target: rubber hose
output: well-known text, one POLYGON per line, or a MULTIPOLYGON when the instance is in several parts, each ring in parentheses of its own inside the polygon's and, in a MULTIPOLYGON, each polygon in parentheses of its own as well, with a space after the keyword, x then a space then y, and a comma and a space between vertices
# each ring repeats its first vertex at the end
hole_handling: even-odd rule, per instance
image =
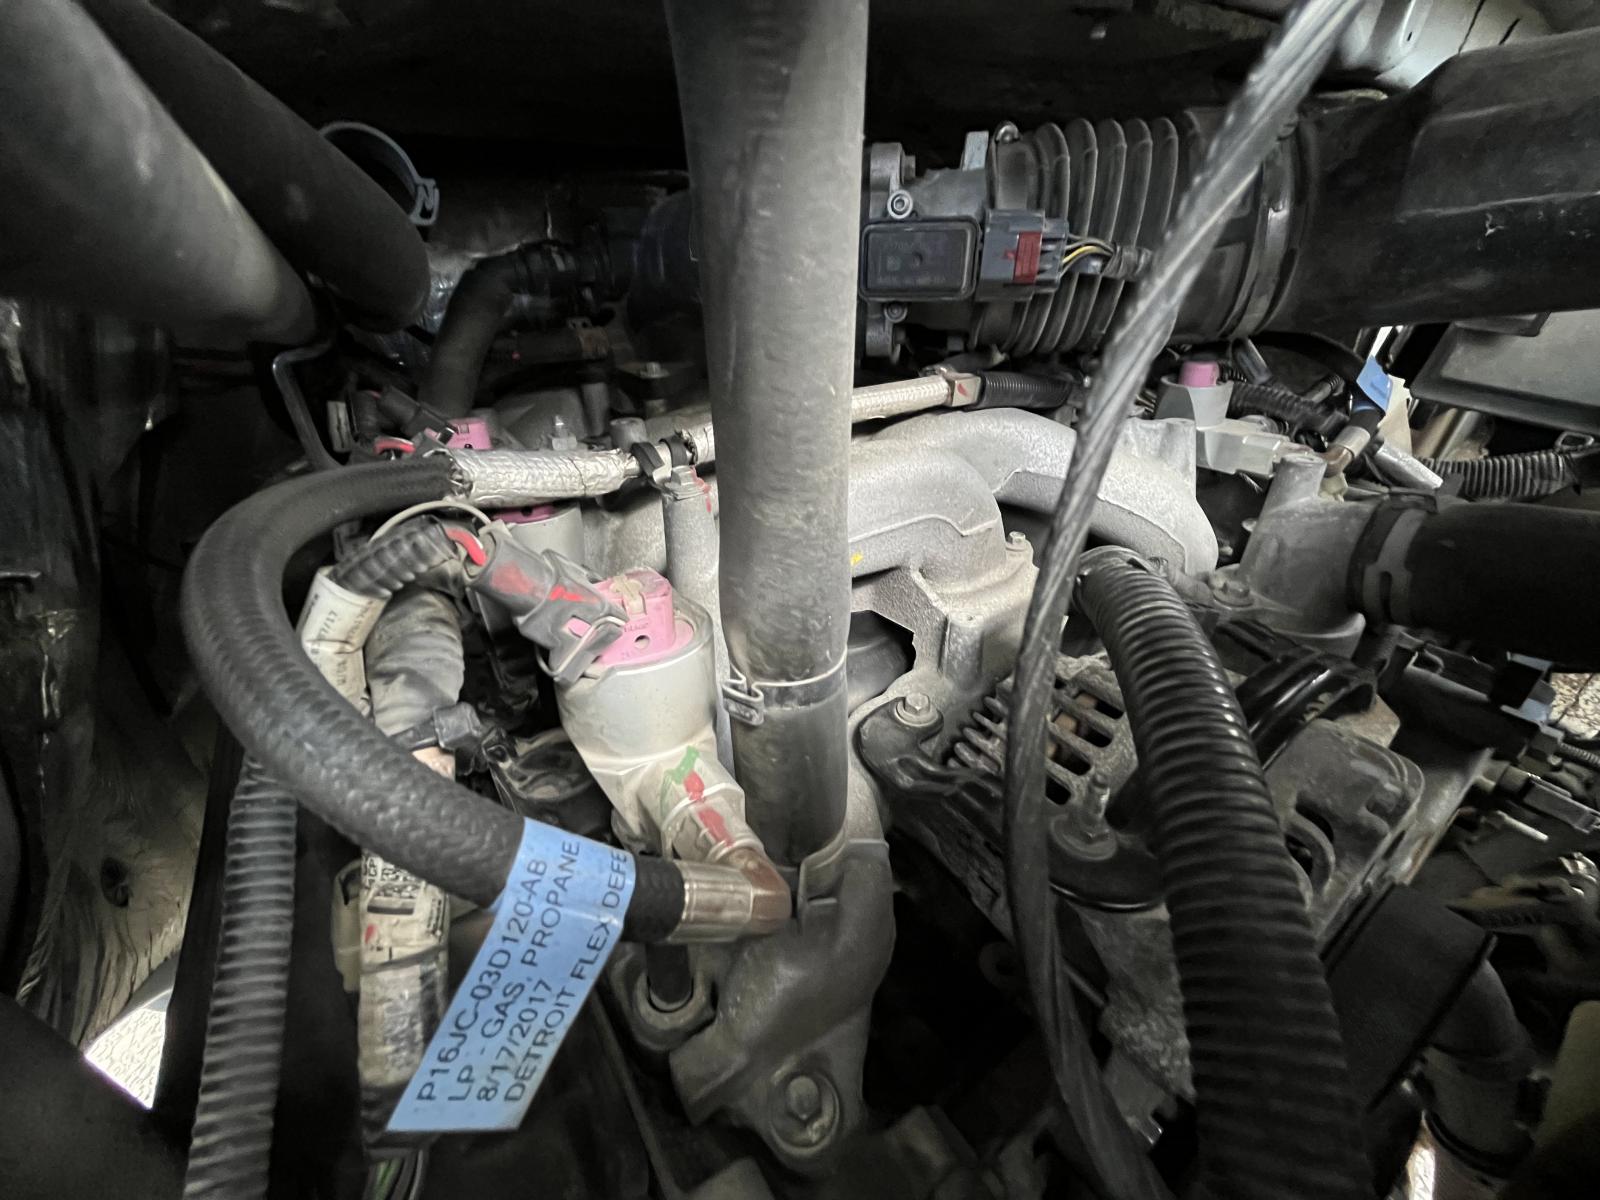
POLYGON ((1480 1166, 1504 1169, 1527 1152, 1529 1137, 1516 1120, 1521 1087, 1534 1062, 1530 1037, 1518 1020, 1506 986, 1491 964, 1483 961, 1437 1027, 1424 1058, 1424 1072, 1430 1095, 1429 1114, 1436 1131, 1444 1133, 1447 1144, 1480 1166))
POLYGON ((1041 410, 1053 410, 1062 407, 1073 394, 1073 386, 1067 382, 1019 372, 987 371, 982 373, 983 388, 978 408, 1004 407, 1041 410))
POLYGON ((258 763, 247 759, 235 790, 229 814, 223 873, 219 951, 206 1022, 204 1056, 183 1195, 188 1200, 213 1197, 242 1200, 266 1195, 286 1012, 294 912, 297 801, 291 793, 271 779, 258 763))
POLYGON ((555 244, 540 243, 477 260, 462 275, 450 297, 417 398, 419 405, 449 419, 462 417, 472 409, 490 350, 510 315, 517 294, 547 295, 576 275, 577 262, 555 244))
POLYGON ((777 862, 796 863, 830 843, 844 823, 848 773, 846 655, 851 606, 848 491, 868 21, 867 0, 748 3, 744 0, 668 0, 666 6, 694 205, 711 407, 719 453, 720 607, 731 666, 761 700, 760 723, 733 722, 731 742, 749 822, 777 862))
POLYGON ((1269 331, 1257 333, 1254 337, 1255 345, 1287 351, 1312 362, 1339 376, 1351 387, 1355 387, 1366 362, 1358 352, 1323 334, 1269 331))
MULTIPOLYGON (((352 841, 454 894, 485 906, 497 899, 520 843, 523 819, 432 771, 382 735, 334 690, 305 657, 280 600, 284 568, 299 547, 342 523, 443 497, 449 492, 449 464, 441 457, 355 467, 293 479, 250 497, 215 521, 194 551, 184 577, 180 607, 187 644, 207 695, 250 754, 306 804, 352 841)), ((624 937, 642 941, 658 939, 674 929, 683 912, 683 879, 674 865, 652 857, 636 858, 636 884, 624 922, 624 937)))
POLYGON ((1489 456, 1472 460, 1425 458, 1422 463, 1439 475, 1460 481, 1459 496, 1470 500, 1530 500, 1552 495, 1576 484, 1578 480, 1575 459, 1587 453, 1548 448, 1533 451, 1489 456))
POLYGON ((509 313, 514 296, 510 274, 498 266, 496 260, 482 260, 464 273, 450 297, 418 395, 419 405, 447 418, 459 418, 471 410, 489 351, 509 313))
MULTIPOLYGON (((365 327, 383 331, 404 327, 416 318, 429 292, 429 266, 425 244, 407 214, 373 178, 315 129, 201 38, 147 0, 81 0, 82 4, 209 163, 206 184, 215 188, 217 175, 286 258, 343 301, 341 316, 365 327)), ((127 229, 135 218, 120 205, 114 207, 127 229)))
POLYGON ((1233 386, 1231 409, 1240 412, 1258 413, 1285 422, 1291 431, 1306 430, 1329 438, 1345 424, 1345 416, 1332 408, 1306 399, 1289 388, 1273 383, 1261 383, 1239 380, 1233 386))
POLYGON ((1151 845, 1162 871, 1193 1064, 1201 1177, 1211 1196, 1234 1198, 1340 1198, 1370 1195, 1363 1145, 1339 1028, 1298 880, 1243 712, 1216 651, 1170 583, 1114 553, 1095 560, 1080 581, 1080 604, 1104 641, 1126 704, 1140 763, 1151 845))
POLYGON ((9 0, 0 6, 0 45, 6 49, 0 91, 0 177, 5 181, 0 213, 0 293, 46 299, 71 308, 120 314, 136 321, 179 328, 202 344, 224 344, 241 339, 299 345, 315 332, 316 316, 308 289, 97 25, 75 4, 52 0, 9 0))
POLYGON ((1600 573, 1600 512, 1528 504, 1441 502, 1436 513, 1401 499, 1377 505, 1351 557, 1347 600, 1373 621, 1437 631, 1559 663, 1566 670, 1590 671, 1600 667, 1600 627, 1583 583, 1600 573))

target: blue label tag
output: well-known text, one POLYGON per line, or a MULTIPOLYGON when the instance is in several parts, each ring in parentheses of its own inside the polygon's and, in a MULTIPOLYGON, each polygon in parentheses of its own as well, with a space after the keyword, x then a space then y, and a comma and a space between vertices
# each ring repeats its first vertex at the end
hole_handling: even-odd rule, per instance
POLYGON ((517 1128, 560 1045, 618 941, 636 876, 629 853, 532 820, 526 822, 515 864, 496 903, 491 928, 387 1125, 391 1132, 497 1131, 517 1128))
POLYGON ((1386 413, 1389 407, 1392 393, 1393 381, 1384 371, 1375 358, 1368 357, 1358 377, 1357 385, 1364 398, 1386 413))

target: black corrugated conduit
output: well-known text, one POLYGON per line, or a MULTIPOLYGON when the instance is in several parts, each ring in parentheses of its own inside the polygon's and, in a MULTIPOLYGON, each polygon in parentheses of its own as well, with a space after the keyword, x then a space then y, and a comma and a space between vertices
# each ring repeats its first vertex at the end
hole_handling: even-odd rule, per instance
POLYGON ((1292 432, 1299 430, 1314 432, 1326 438, 1335 434, 1347 421, 1345 414, 1330 406, 1313 401, 1282 385, 1239 380, 1234 382, 1230 406, 1233 411, 1258 413, 1284 422, 1292 432))
MULTIPOLYGON (((1078 450, 1054 513, 1020 648, 1007 753, 1004 810, 1007 887, 1019 957, 1044 1038, 1054 1078, 1106 1192, 1117 1197, 1162 1195, 1164 1187, 1130 1137, 1103 1084, 1062 976, 1045 835, 1044 752, 1059 640, 1096 498, 1121 427, 1229 215, 1318 75, 1362 0, 1299 0, 1226 111, 1192 185, 1133 294, 1132 303, 1120 306, 1080 419, 1078 450)), ((1251 1122, 1241 1125, 1229 1110, 1201 1118, 1200 1165, 1205 1187, 1213 1196, 1347 1200, 1364 1192, 1366 1171, 1352 1104, 1331 1129, 1312 1128, 1330 1117, 1329 1104, 1299 1111, 1264 1093, 1252 1095, 1251 1122), (1349 1149, 1326 1163, 1326 1171, 1302 1172, 1296 1152, 1303 1138, 1349 1149), (1294 1130, 1286 1141, 1269 1145, 1260 1130, 1294 1130), (1267 1178, 1249 1174, 1259 1164, 1274 1168, 1267 1178)), ((1283 1045, 1263 1029, 1260 1042, 1241 1045, 1243 1060, 1226 1068, 1253 1077, 1252 1068, 1283 1052, 1283 1045)), ((1338 1032, 1329 1009, 1327 1033, 1337 1054, 1338 1032)), ((1218 699, 1233 699, 1224 677, 1218 699)))
POLYGON ((199 1090, 183 1195, 186 1200, 251 1200, 266 1194, 287 1005, 294 909, 297 800, 253 761, 246 760, 230 805, 224 857, 218 958, 208 1009, 199 1090))
POLYGON ((1571 450, 1551 448, 1466 460, 1427 458, 1419 460, 1429 469, 1446 478, 1460 480, 1459 496, 1469 500, 1531 500, 1550 496, 1579 483, 1578 460, 1600 453, 1600 445, 1571 450))
POLYGON ((1058 409, 1070 400, 1075 390, 1072 383, 1039 375, 1011 371, 989 370, 980 373, 984 384, 977 408, 994 408, 1005 407, 1047 411, 1058 409))
POLYGON ((1091 554, 1079 586, 1079 602, 1104 642, 1124 698, 1138 754, 1152 851, 1160 864, 1181 986, 1193 1069, 1203 1177, 1215 1197, 1354 1197, 1364 1193, 1367 1173, 1338 1024, 1303 898, 1244 713, 1214 648, 1172 586, 1118 550, 1091 554))

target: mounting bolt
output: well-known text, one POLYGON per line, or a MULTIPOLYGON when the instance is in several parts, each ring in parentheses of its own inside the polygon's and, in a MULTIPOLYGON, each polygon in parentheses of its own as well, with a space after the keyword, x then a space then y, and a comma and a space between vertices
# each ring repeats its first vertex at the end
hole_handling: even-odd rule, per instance
POLYGON ((790 1079, 785 1088, 785 1102, 789 1115, 800 1121, 809 1121, 818 1115, 822 1108, 822 1094, 816 1080, 807 1074, 797 1074, 790 1079))
POLYGON ((1082 858, 1104 859, 1115 853, 1117 847, 1115 833, 1106 816, 1111 797, 1111 781, 1103 771, 1095 770, 1089 775, 1080 794, 1076 796, 1063 815, 1058 827, 1069 848, 1082 858))
POLYGON ((908 306, 901 302, 891 302, 883 305, 882 314, 885 319, 892 324, 897 324, 905 321, 908 315, 908 306))
POLYGON ((1232 576, 1226 577, 1217 582, 1215 574, 1213 578, 1216 593, 1223 602, 1232 605, 1240 605, 1248 603, 1252 596, 1251 588, 1244 581, 1232 576))
POLYGON ((917 728, 926 727, 934 724, 940 720, 939 712, 927 694, 920 692, 910 692, 900 698, 896 705, 894 715, 902 724, 917 728))
POLYGON ((890 216, 896 219, 903 219, 912 215, 914 204, 912 196, 906 191, 902 189, 897 189, 890 194, 887 201, 887 210, 890 216))
POLYGON ((770 1127, 775 1136, 792 1150, 806 1153, 815 1151, 829 1141, 838 1132, 841 1114, 840 1100, 830 1081, 825 1077, 800 1070, 783 1081, 770 1093, 770 1127))
POLYGON ((1025 534, 1020 531, 1012 531, 1007 536, 1007 543, 1008 547, 1014 550, 1022 550, 1028 548, 1029 543, 1025 534))

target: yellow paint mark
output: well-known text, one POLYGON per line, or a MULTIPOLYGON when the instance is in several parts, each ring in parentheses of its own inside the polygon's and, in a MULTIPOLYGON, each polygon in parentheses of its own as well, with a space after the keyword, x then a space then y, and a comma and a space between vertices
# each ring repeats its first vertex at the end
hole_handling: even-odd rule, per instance
POLYGON ((859 565, 860 562, 864 560, 864 552, 859 552, 859 551, 852 554, 850 562, 852 567, 859 565))

